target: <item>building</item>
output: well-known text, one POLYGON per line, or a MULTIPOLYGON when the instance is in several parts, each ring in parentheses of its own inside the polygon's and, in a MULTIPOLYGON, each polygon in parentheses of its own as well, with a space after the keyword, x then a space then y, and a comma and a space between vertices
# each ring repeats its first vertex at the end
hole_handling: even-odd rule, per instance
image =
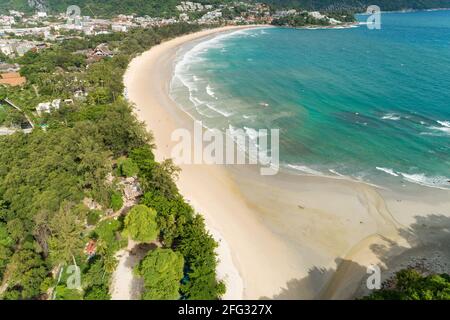
POLYGON ((201 23, 211 23, 216 21, 221 18, 222 18, 222 14, 221 10, 213 10, 215 11, 208 12, 200 18, 198 22, 201 23))
POLYGON ((13 10, 9 10, 9 14, 12 16, 17 17, 23 17, 24 15, 24 13, 22 12, 13 10))
POLYGON ((0 73, 11 73, 18 72, 20 68, 17 64, 0 63, 0 73))
MULTIPOLYGON (((183 1, 179 4, 181 5, 176 6, 176 9, 181 12, 195 12, 202 11, 206 9, 207 9, 206 6, 201 5, 203 4, 187 1, 183 1)), ((209 5, 208 4, 208 8, 210 9, 213 7, 209 5)))
POLYGON ((181 13, 179 16, 179 20, 182 21, 187 22, 185 21, 189 21, 190 18, 188 14, 184 13, 181 13))
POLYGON ((14 24, 16 23, 14 16, 10 16, 0 15, 0 26, 12 27, 10 26, 14 24))
POLYGON ((112 57, 115 55, 109 49, 108 45, 103 43, 103 44, 98 45, 94 50, 92 54, 93 55, 101 57, 112 57))
POLYGON ((37 18, 45 18, 47 17, 47 13, 45 12, 37 12, 36 14, 37 18))
POLYGON ((43 112, 44 113, 50 113, 54 110, 59 110, 61 102, 61 99, 56 99, 51 102, 49 102, 39 103, 37 107, 36 106, 36 110, 39 116, 41 116, 43 112))
POLYGON ((8 73, 4 73, 0 74, 0 84, 14 86, 20 86, 26 83, 26 78, 21 76, 19 73, 15 72, 6 72, 8 73))
POLYGON ((15 50, 18 56, 22 56, 29 51, 35 48, 36 48, 35 44, 31 42, 21 42, 18 44, 17 45, 15 50))
POLYGON ((8 43, 0 43, 0 52, 5 55, 8 56, 9 56, 15 53, 15 49, 12 44, 8 43))
POLYGON ((0 42, 0 52, 7 56, 17 55, 18 56, 22 56, 27 52, 33 49, 39 50, 41 48, 46 47, 46 45, 41 43, 36 43, 32 41, 21 40, 15 39, 4 39, 6 40, 1 39, 0 42), (38 44, 39 48, 36 48, 38 44))
POLYGON ((124 24, 112 24, 111 29, 112 27, 112 31, 117 32, 128 32, 129 28, 129 26, 124 24))
POLYGON ((87 93, 82 90, 78 90, 74 92, 74 99, 77 100, 85 100, 87 96, 87 93))
POLYGON ((86 244, 84 252, 88 256, 88 260, 89 259, 95 256, 97 248, 97 244, 95 240, 92 239, 86 244))

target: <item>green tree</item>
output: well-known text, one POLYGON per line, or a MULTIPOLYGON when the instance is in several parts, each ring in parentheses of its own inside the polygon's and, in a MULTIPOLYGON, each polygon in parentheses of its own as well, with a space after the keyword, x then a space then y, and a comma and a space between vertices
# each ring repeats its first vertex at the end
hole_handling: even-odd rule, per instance
POLYGON ((76 265, 76 257, 81 255, 84 245, 82 234, 83 229, 81 224, 77 217, 72 211, 69 205, 65 204, 58 213, 52 218, 50 226, 52 235, 49 242, 50 252, 50 256, 55 263, 66 264, 73 261, 76 265))
POLYGON ((0 284, 3 279, 3 276, 10 259, 12 255, 12 253, 11 249, 2 245, 0 245, 0 284))
POLYGON ((120 210, 123 206, 124 203, 123 200, 121 193, 115 191, 111 193, 110 206, 114 211, 116 211, 120 210))
POLYGON ((107 252, 113 253, 121 248, 121 247, 126 246, 127 242, 126 239, 120 239, 120 232, 123 226, 121 220, 107 219, 99 223, 93 233, 98 237, 98 241, 101 245, 100 247, 107 252))
POLYGON ((179 292, 181 279, 183 278, 183 272, 184 260, 182 255, 169 249, 157 249, 152 251, 141 261, 139 265, 135 267, 135 273, 144 278, 144 292, 141 299, 148 300, 175 300, 180 298, 180 294, 179 292))
POLYGON ((15 243, 14 242, 9 233, 5 224, 0 222, 0 246, 10 247, 11 246, 15 243))
POLYGON ((131 209, 125 219, 125 224, 124 233, 131 238, 136 241, 146 242, 150 242, 155 241, 159 233, 159 229, 157 224, 156 219, 157 214, 155 210, 148 207, 144 205, 137 205, 131 209))
POLYGON ((31 250, 26 249, 15 252, 8 267, 8 272, 10 275, 8 283, 8 291, 10 291, 12 296, 17 295, 23 299, 28 299, 36 297, 41 293, 41 285, 47 275, 48 271, 40 255, 37 254, 31 250), (16 291, 16 294, 12 293, 16 291))
POLYGON ((450 300, 450 275, 448 274, 423 276, 415 270, 411 269, 406 269, 398 272, 393 280, 393 286, 379 290, 364 298, 366 300, 450 300))
POLYGON ((139 170, 138 166, 134 163, 132 159, 126 158, 120 158, 117 163, 119 175, 125 177, 133 177, 138 175, 139 170))
POLYGON ((84 300, 109 300, 112 298, 111 297, 106 286, 93 286, 86 290, 85 297, 84 295, 84 300))
POLYGON ((210 300, 215 299, 221 296, 225 293, 225 288, 224 283, 217 281, 216 273, 217 259, 215 251, 217 244, 211 236, 206 230, 203 218, 198 215, 185 228, 178 249, 185 257, 188 268, 188 279, 181 289, 186 299, 195 300, 210 300))
POLYGON ((93 226, 97 224, 100 219, 101 215, 102 215, 102 211, 98 210, 92 210, 87 214, 87 218, 86 221, 88 225, 93 226))
POLYGON ((26 235, 26 232, 24 224, 22 220, 18 218, 8 221, 7 226, 8 231, 11 237, 14 241, 18 242, 23 239, 26 235))
POLYGON ((177 196, 172 199, 167 198, 159 192, 155 191, 156 192, 146 192, 141 202, 149 207, 154 208, 157 212, 157 219, 158 225, 161 231, 161 241, 168 247, 172 246, 173 242, 182 235, 187 222, 193 219, 194 215, 194 211, 190 205, 180 196, 177 196))

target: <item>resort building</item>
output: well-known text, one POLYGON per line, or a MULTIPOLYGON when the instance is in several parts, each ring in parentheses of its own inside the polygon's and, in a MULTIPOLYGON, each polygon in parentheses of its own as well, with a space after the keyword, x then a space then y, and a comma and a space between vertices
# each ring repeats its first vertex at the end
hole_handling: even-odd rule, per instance
POLYGON ((60 108, 61 100, 62 99, 56 99, 51 102, 39 103, 37 107, 36 106, 36 110, 39 116, 43 114, 44 113, 50 113, 54 110, 58 110, 60 108))
POLYGON ((20 86, 26 83, 26 78, 21 76, 19 73, 15 72, 6 72, 8 73, 4 73, 0 74, 0 84, 12 86, 20 86))

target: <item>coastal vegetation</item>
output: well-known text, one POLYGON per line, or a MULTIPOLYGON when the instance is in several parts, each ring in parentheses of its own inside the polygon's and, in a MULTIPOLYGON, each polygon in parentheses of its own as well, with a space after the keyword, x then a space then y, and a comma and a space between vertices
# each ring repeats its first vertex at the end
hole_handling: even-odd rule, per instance
POLYGON ((20 133, 0 137, 0 259, 1 295, 3 299, 109 299, 111 276, 117 265, 115 253, 126 246, 128 237, 145 242, 158 241, 162 248, 148 254, 139 267, 139 275, 143 277, 146 284, 160 283, 164 293, 146 290, 142 298, 193 299, 218 299, 225 291, 223 283, 217 281, 216 271, 217 259, 214 251, 217 245, 206 229, 202 218, 187 204, 179 193, 175 183, 178 170, 170 161, 159 163, 154 160, 152 138, 132 114, 132 107, 123 96, 122 76, 131 58, 166 39, 199 30, 197 25, 177 24, 153 29, 137 29, 126 34, 118 33, 66 40, 40 52, 30 52, 16 61, 22 66, 21 73, 29 78, 27 84, 21 88, 1 87, 1 95, 17 104, 38 126, 29 134, 20 133), (140 204, 131 209, 127 217, 122 216, 120 211, 124 204, 122 190, 118 184, 121 180, 137 176, 144 195, 140 204), (96 47, 100 43, 107 44, 115 55, 90 64, 78 51, 96 47), (37 114, 35 110, 37 104, 52 99, 70 99, 71 103, 62 103, 60 108, 49 113, 37 114), (79 267, 81 278, 80 286, 75 288, 67 285, 72 265, 79 267), (156 257, 164 257, 162 265, 154 265, 156 257), (75 98, 75 92, 82 92, 81 98, 75 98), (170 272, 156 274, 167 267, 170 272))
POLYGON ((448 274, 436 275, 438 274, 424 276, 414 269, 408 269, 398 272, 392 280, 388 282, 384 288, 375 292, 363 299, 367 300, 450 300, 450 275, 448 274))
POLYGON ((144 205, 137 205, 128 213, 125 219, 125 226, 124 233, 136 241, 143 242, 150 242, 155 241, 159 233, 159 230, 156 221, 156 216, 157 214, 155 210, 147 207, 144 205))
POLYGON ((147 255, 134 270, 137 275, 143 277, 145 290, 142 297, 145 300, 176 300, 180 298, 180 284, 183 277, 183 272, 184 260, 182 255, 169 249, 160 249, 158 248, 147 255))
POLYGON ((276 26, 282 26, 299 27, 315 25, 316 26, 326 26, 330 25, 329 19, 324 19, 316 18, 310 15, 306 12, 298 14, 286 16, 274 19, 272 24, 276 26))

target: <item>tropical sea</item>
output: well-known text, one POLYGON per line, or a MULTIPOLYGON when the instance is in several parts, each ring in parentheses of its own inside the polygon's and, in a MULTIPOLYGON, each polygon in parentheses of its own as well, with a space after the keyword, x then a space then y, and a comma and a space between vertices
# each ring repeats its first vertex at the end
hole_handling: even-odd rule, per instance
MULTIPOLYGON (((280 129, 280 160, 285 170, 305 174, 345 177, 385 186, 404 186, 415 184, 450 190, 450 11, 424 11, 404 13, 383 13, 381 30, 370 30, 364 25, 341 29, 314 29, 263 28, 243 30, 218 36, 196 43, 179 54, 171 87, 171 96, 182 109, 209 128, 230 129, 244 128, 255 141, 253 129, 280 129)), ((359 16, 360 21, 365 21, 365 16, 359 16)))

